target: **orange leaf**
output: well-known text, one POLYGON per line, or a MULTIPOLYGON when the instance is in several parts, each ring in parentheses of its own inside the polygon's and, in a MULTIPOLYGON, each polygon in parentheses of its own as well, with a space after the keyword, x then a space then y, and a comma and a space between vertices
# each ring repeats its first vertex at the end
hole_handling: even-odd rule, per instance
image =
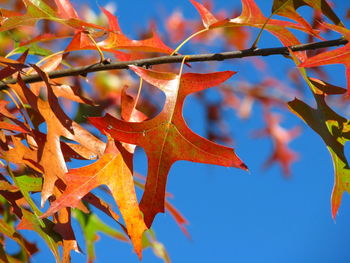
POLYGON ((187 126, 182 115, 182 109, 184 101, 187 95, 219 84, 226 80, 235 73, 231 71, 227 71, 205 74, 198 74, 188 73, 181 76, 171 73, 159 72, 145 69, 134 66, 129 67, 146 81, 157 87, 165 93, 166 97, 165 105, 161 113, 156 118, 139 123, 132 123, 119 120, 108 114, 104 117, 97 117, 89 118, 90 122, 103 132, 106 132, 116 139, 124 142, 138 145, 144 148, 148 157, 148 172, 145 191, 140 204, 147 226, 150 227, 157 213, 164 212, 165 191, 168 172, 175 161, 182 160, 227 166, 237 167, 247 170, 246 165, 238 158, 233 149, 219 145, 207 140, 192 132, 187 126))
POLYGON ((199 13, 202 19, 202 20, 204 27, 208 28, 212 25, 218 22, 218 21, 212 13, 206 8, 201 4, 193 0, 190 0, 191 2, 195 7, 199 13))
POLYGON ((67 171, 65 162, 60 143, 60 137, 62 136, 75 141, 92 151, 97 155, 102 155, 104 147, 104 143, 99 140, 68 117, 59 105, 58 100, 54 93, 51 85, 46 74, 41 69, 35 65, 33 65, 34 68, 45 82, 47 89, 48 101, 44 101, 33 94, 27 87, 21 78, 18 79, 18 82, 26 99, 33 109, 39 112, 46 122, 47 126, 47 135, 44 143, 39 145, 42 153, 39 160, 39 164, 44 168, 44 181, 42 193, 42 205, 46 201, 48 197, 52 195, 55 183, 58 178, 62 178, 67 171))
POLYGON ((12 131, 18 131, 23 133, 27 133, 28 131, 23 129, 22 127, 6 122, 2 121, 0 121, 0 129, 4 129, 12 131))
POLYGON ((0 80, 1 80, 8 77, 17 72, 22 70, 22 69, 28 67, 24 63, 28 54, 29 50, 27 50, 15 61, 14 61, 10 59, 0 57, 0 65, 2 66, 6 66, 6 67, 0 70, 0 80))
POLYGON ((72 169, 66 174, 64 178, 67 184, 66 190, 62 193, 61 197, 56 200, 42 217, 49 216, 65 207, 76 207, 79 201, 88 193, 93 189, 103 184, 109 187, 116 202, 125 221, 127 230, 133 244, 136 252, 141 259, 142 247, 142 234, 147 228, 143 220, 138 204, 134 187, 131 166, 131 154, 121 149, 123 154, 118 151, 113 140, 109 140, 105 154, 99 160, 92 164, 78 169, 72 169))
POLYGON ((163 53, 170 54, 173 50, 165 45, 158 35, 154 31, 152 37, 144 40, 131 40, 124 35, 121 30, 117 18, 115 16, 105 9, 101 7, 101 9, 108 19, 109 23, 109 28, 110 30, 108 38, 98 43, 98 46, 105 49, 122 49, 143 51, 150 52, 158 52, 163 53))

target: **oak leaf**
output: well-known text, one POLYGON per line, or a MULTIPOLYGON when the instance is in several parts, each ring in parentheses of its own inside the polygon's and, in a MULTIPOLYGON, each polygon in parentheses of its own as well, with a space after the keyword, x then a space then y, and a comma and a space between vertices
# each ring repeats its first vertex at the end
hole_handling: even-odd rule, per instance
POLYGON ((293 162, 298 158, 297 154, 289 148, 288 143, 300 134, 300 127, 297 126, 289 130, 283 128, 280 124, 281 120, 281 116, 279 114, 270 112, 267 108, 264 113, 264 118, 266 123, 266 127, 262 130, 257 131, 254 135, 259 136, 266 136, 270 137, 273 143, 273 153, 265 163, 264 166, 267 167, 271 165, 272 163, 277 162, 281 165, 284 175, 289 176, 290 174, 290 167, 293 162))
MULTIPOLYGON (((347 85, 348 89, 348 94, 350 94, 350 42, 346 44, 346 45, 333 50, 326 51, 314 56, 309 58, 299 65, 299 67, 315 67, 324 65, 337 64, 343 64, 346 68, 347 85)), ((347 40, 350 40, 350 30, 343 27, 324 23, 322 25, 327 28, 338 32, 344 35, 347 40)))
POLYGON ((38 21, 43 20, 49 20, 53 21, 72 27, 76 29, 81 29, 86 27, 91 28, 99 29, 104 31, 105 29, 103 27, 83 21, 74 15, 72 11, 67 6, 68 1, 64 1, 59 0, 55 1, 58 5, 58 10, 56 10, 52 7, 42 0, 23 0, 27 10, 25 14, 14 14, 6 12, 7 13, 3 14, 7 16, 2 23, 0 28, 0 32, 10 30, 22 26, 34 26, 38 21), (64 2, 66 3, 62 5, 63 1, 64 2))
POLYGON ((306 70, 300 66, 299 70, 308 85, 313 92, 317 107, 313 108, 304 102, 296 98, 292 101, 288 102, 289 109, 300 118, 322 138, 331 155, 333 162, 335 179, 331 200, 331 206, 332 216, 334 219, 340 206, 343 194, 346 191, 350 193, 350 175, 349 162, 345 154, 345 145, 350 139, 350 120, 347 119, 341 116, 330 108, 326 103, 325 96, 335 94, 339 94, 341 88, 333 86, 325 87, 328 83, 315 79, 307 79, 306 70), (333 92, 332 88, 335 88, 333 92))
POLYGON ((150 52, 157 52, 170 54, 172 51, 172 49, 166 46, 155 31, 152 37, 144 40, 132 40, 126 37, 122 32, 119 26, 118 20, 115 16, 105 9, 101 8, 102 12, 107 16, 109 23, 109 28, 111 32, 109 32, 109 36, 104 40, 98 43, 98 46, 108 49, 123 49, 143 51, 150 52))
POLYGON ((142 237, 143 233, 147 228, 142 217, 137 200, 133 182, 131 162, 131 154, 121 148, 122 154, 117 148, 113 140, 109 140, 105 154, 97 161, 90 165, 76 169, 72 169, 64 176, 64 180, 67 184, 67 188, 57 200, 51 204, 50 208, 43 215, 43 217, 49 216, 65 207, 76 207, 80 200, 93 189, 103 184, 108 186, 117 204, 126 224, 126 228, 133 244, 136 253, 141 259, 142 247, 142 237))
POLYGON ((182 114, 182 109, 186 96, 192 93, 200 91, 219 84, 231 77, 235 72, 227 71, 204 74, 187 73, 182 76, 173 73, 159 72, 145 69, 134 66, 129 67, 146 81, 155 86, 164 92, 166 96, 165 106, 160 114, 154 118, 140 123, 132 123, 119 120, 108 114, 103 117, 92 117, 88 120, 100 130, 108 133, 114 138, 123 142, 139 145, 144 148, 148 157, 148 170, 145 190, 139 206, 144 214, 146 225, 150 227, 157 213, 164 212, 165 191, 167 178, 168 173, 173 163, 179 160, 184 160, 196 162, 236 167, 247 170, 247 166, 240 160, 231 148, 221 146, 205 139, 194 133, 189 129, 184 120, 182 114))
POLYGON ((306 5, 311 7, 327 16, 331 20, 338 25, 342 24, 340 20, 332 9, 329 5, 326 0, 274 0, 272 9, 272 13, 290 18, 298 22, 311 30, 313 30, 306 20, 299 15, 296 11, 298 8, 306 5))
MULTIPOLYGON (((266 18, 254 1, 255 0, 242 0, 242 12, 238 17, 230 19, 219 20, 202 5, 194 0, 190 0, 194 5, 200 14, 204 25, 207 28, 233 27, 248 26, 260 28, 264 27, 264 29, 268 31, 276 37, 286 46, 290 46, 300 44, 300 42, 287 28, 287 27, 307 32, 308 34, 308 30, 303 26, 292 22, 266 18)), ((298 52, 297 54, 299 58, 303 61, 306 57, 305 52, 298 52)))
POLYGON ((141 40, 134 40, 130 39, 123 34, 119 25, 118 18, 105 9, 101 7, 102 12, 106 15, 109 25, 108 34, 107 38, 97 43, 93 43, 84 31, 77 31, 72 40, 67 47, 66 50, 67 51, 90 49, 94 49, 95 50, 99 48, 104 51, 113 53, 116 57, 123 61, 125 60, 129 60, 133 57, 131 55, 117 50, 118 49, 122 49, 135 51, 152 52, 156 52, 170 54, 173 50, 164 44, 163 42, 156 32, 153 32, 153 36, 147 39, 141 40))
POLYGON ((42 205, 52 193, 56 180, 64 175, 67 171, 66 165, 60 144, 60 137, 62 136, 75 141, 93 152, 97 156, 102 155, 104 146, 104 143, 99 140, 79 125, 71 120, 65 113, 60 106, 47 76, 40 68, 35 65, 32 65, 44 81, 47 89, 48 101, 44 101, 33 94, 27 87, 21 78, 18 79, 18 82, 21 87, 24 98, 33 109, 40 113, 46 122, 47 126, 47 133, 45 141, 43 145, 40 145, 42 154, 38 159, 39 164, 45 169, 44 183, 42 193, 42 205))
POLYGON ((335 218, 340 205, 343 193, 346 191, 350 193, 350 174, 349 163, 344 152, 344 146, 346 142, 350 140, 350 121, 342 117, 329 108, 324 99, 324 95, 315 95, 317 103, 317 108, 315 109, 311 107, 304 102, 298 99, 295 99, 287 104, 293 113, 294 113, 308 124, 315 132, 319 134, 324 141, 332 157, 335 170, 335 182, 332 194, 332 216, 335 218))

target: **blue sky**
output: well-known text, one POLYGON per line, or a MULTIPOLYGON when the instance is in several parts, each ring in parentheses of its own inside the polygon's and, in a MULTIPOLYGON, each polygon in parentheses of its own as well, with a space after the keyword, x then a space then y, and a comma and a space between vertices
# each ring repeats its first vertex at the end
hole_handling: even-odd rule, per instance
MULTIPOLYGON (((252 139, 251 131, 265 127, 259 113, 254 112, 252 118, 243 122, 238 120, 233 111, 228 111, 224 114, 232 125, 230 129, 236 138, 235 148, 239 156, 246 162, 250 169, 250 173, 231 168, 211 166, 180 161, 171 168, 167 190, 176 196, 172 201, 190 222, 188 229, 193 239, 188 240, 180 231, 170 216, 166 214, 157 216, 154 226, 158 239, 165 244, 173 262, 178 263, 194 262, 209 263, 213 262, 228 263, 291 262, 346 263, 350 262, 350 227, 350 197, 345 193, 336 222, 331 218, 330 205, 330 197, 333 185, 333 169, 330 156, 321 139, 298 119, 291 114, 286 117, 283 124, 289 127, 299 123, 303 128, 301 136, 292 142, 292 147, 300 156, 299 161, 292 166, 292 177, 287 179, 282 176, 280 167, 276 165, 265 171, 260 168, 272 149, 268 139, 252 139)), ((133 0, 125 1, 114 1, 123 31, 128 34, 133 34, 141 25, 146 26, 149 18, 164 18, 176 9, 183 11, 185 17, 200 18, 188 0, 171 1, 154 0, 150 1, 133 0)), ((118 242, 104 235, 96 244, 97 262, 139 262, 130 245, 118 242)), ((203 123, 204 117, 202 107, 194 98, 185 103, 185 117, 191 128, 204 136, 203 123)), ((277 78, 285 78, 285 69, 292 63, 281 57, 263 58, 277 78)), ((213 1, 215 10, 225 8, 229 10, 240 5, 240 0, 229 1, 217 0, 213 1)), ((344 68, 332 66, 334 82, 345 87, 344 68)), ((247 67, 242 72, 238 66, 223 62, 223 66, 240 72, 238 78, 254 80, 257 76, 251 76, 247 67)), ((137 171, 145 173, 146 156, 140 149, 135 158, 137 171)), ((43 247, 44 252, 34 258, 34 262, 53 262, 50 252, 43 247)), ((162 262, 149 250, 145 250, 143 263, 162 262)), ((341 18, 350 5, 342 1, 336 1, 336 10, 341 18)), ((265 35, 260 47, 279 46, 279 42, 265 35)), ((268 16, 272 1, 257 0, 257 3, 268 16)), ((85 256, 73 254, 73 262, 85 262, 85 256)), ((102 7, 108 1, 97 1, 102 7)), ((72 0, 77 7, 80 2, 72 0)), ((91 1, 92 5, 96 7, 96 1, 91 1)), ((258 111, 259 107, 253 109, 258 111)))

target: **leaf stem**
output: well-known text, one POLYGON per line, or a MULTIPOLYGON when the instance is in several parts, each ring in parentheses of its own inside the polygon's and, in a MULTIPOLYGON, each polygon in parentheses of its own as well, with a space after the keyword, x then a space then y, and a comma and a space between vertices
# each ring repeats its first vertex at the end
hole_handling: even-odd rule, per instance
POLYGON ((206 28, 204 29, 203 29, 191 35, 187 38, 179 45, 178 46, 170 55, 171 56, 172 56, 178 52, 186 43, 196 36, 208 31, 209 29, 210 28, 206 28))
POLYGON ((96 48, 100 56, 100 62, 101 64, 104 60, 105 62, 105 58, 103 53, 101 49, 98 45, 95 40, 90 34, 89 32, 88 34, 87 34, 90 40, 92 41, 96 48))
POLYGON ((251 47, 251 49, 253 49, 257 48, 257 45, 260 40, 262 34, 267 24, 273 15, 275 13, 272 13, 266 20, 263 25, 260 29, 259 33, 251 47))
MULTIPOLYGON (((58 51, 58 52, 51 54, 41 59, 41 60, 34 64, 38 66, 40 64, 57 55, 59 55, 64 53, 67 51, 58 51)), ((26 75, 29 75, 35 70, 32 68, 30 69, 26 72, 26 75)))
POLYGON ((138 90, 133 107, 131 113, 131 117, 134 113, 134 112, 136 109, 137 104, 140 97, 141 92, 143 83, 143 79, 140 77, 139 85, 138 90))

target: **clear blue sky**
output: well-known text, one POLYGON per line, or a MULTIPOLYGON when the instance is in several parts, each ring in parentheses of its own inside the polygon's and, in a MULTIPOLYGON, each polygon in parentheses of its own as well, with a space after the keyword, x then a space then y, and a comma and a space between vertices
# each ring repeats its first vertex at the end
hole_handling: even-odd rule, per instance
MULTIPOLYGON (((333 169, 330 156, 320 138, 295 117, 289 114, 284 123, 289 127, 298 124, 303 125, 302 135, 292 143, 292 148, 300 154, 300 159, 292 167, 292 178, 286 179, 282 176, 280 167, 276 165, 265 172, 260 168, 272 149, 268 139, 251 139, 251 131, 265 126, 256 112, 251 119, 239 123, 232 110, 226 114, 232 125, 231 129, 236 139, 236 150, 239 155, 248 165, 251 172, 247 174, 237 169, 211 166, 186 162, 179 162, 174 165, 169 176, 168 191, 174 194, 173 202, 182 212, 190 222, 188 228, 193 240, 188 240, 180 231, 170 216, 166 214, 157 216, 154 226, 158 239, 165 244, 173 262, 178 263, 194 262, 207 263, 215 262, 226 263, 241 262, 248 263, 296 263, 316 262, 321 263, 350 263, 350 197, 345 194, 336 222, 332 220, 330 209, 330 197, 333 185, 333 169)), ((145 28, 150 18, 164 18, 175 9, 182 10, 185 16, 199 19, 198 14, 187 0, 169 1, 154 0, 150 1, 134 0, 125 1, 120 0, 114 2, 117 7, 117 12, 123 31, 132 35, 141 25, 145 28)), ((96 262, 139 262, 130 245, 114 241, 110 237, 102 236, 100 241, 96 243, 97 257, 96 262)), ((203 110, 198 102, 191 100, 191 113, 189 109, 190 101, 185 104, 185 115, 192 129, 203 134, 203 110)), ((263 58, 278 78, 286 78, 283 63, 291 63, 280 57, 263 58)), ((215 10, 240 6, 240 0, 227 1, 213 0, 215 10)), ((338 71, 334 77, 336 84, 345 86, 344 68, 340 67, 329 67, 338 71)), ((143 263, 162 262, 149 250, 145 250, 143 263)), ((336 10, 341 18, 350 4, 345 1, 335 1, 337 5, 336 10)), ((36 262, 54 262, 48 250, 34 258, 36 262)), ((136 163, 137 171, 144 172, 145 157, 139 150, 136 163)), ((253 78, 247 69, 242 72, 239 67, 231 65, 225 69, 240 71, 239 78, 253 78)), ((272 4, 272 0, 267 1, 257 0, 258 4, 267 15, 272 4)), ((267 37, 262 43, 262 47, 270 44, 276 46, 278 42, 267 37)), ((85 262, 85 257, 74 253, 72 262, 85 262)), ((103 6, 109 2, 101 0, 97 2, 103 6)), ((82 2, 71 0, 77 6, 82 2)), ((90 3, 96 7, 95 0, 90 3)))

